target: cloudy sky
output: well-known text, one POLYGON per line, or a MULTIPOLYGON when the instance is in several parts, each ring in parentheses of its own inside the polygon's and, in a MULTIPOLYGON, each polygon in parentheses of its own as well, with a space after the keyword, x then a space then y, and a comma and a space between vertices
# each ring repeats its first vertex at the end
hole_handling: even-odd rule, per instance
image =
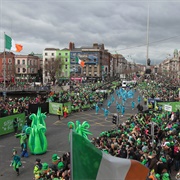
POLYGON ((157 64, 165 59, 173 56, 174 49, 180 49, 180 0, 172 1, 174 0, 145 0, 88 0, 0 0, 0 51, 4 51, 4 45, 3 38, 4 32, 11 37, 18 43, 23 44, 23 51, 19 54, 27 54, 32 52, 37 53, 42 53, 45 48, 50 47, 62 49, 64 48, 68 48, 69 42, 74 42, 76 47, 87 46, 92 46, 93 43, 104 43, 109 52, 122 54, 127 60, 145 64, 147 56, 147 29, 148 5, 149 7, 149 31, 148 35, 149 39, 149 50, 148 56, 151 60, 151 64, 157 64))

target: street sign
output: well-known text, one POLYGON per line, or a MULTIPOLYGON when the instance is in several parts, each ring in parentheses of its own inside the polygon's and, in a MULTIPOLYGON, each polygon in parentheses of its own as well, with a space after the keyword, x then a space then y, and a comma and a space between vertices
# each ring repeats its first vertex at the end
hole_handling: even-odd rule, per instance
POLYGON ((170 112, 172 112, 172 106, 168 105, 164 105, 164 110, 170 112))

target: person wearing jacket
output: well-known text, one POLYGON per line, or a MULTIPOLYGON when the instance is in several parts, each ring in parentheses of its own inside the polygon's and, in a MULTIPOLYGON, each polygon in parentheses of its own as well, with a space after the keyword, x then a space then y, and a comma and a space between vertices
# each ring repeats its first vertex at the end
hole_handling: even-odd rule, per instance
POLYGON ((41 175, 41 171, 42 167, 41 159, 37 158, 35 163, 36 163, 34 167, 33 173, 34 175, 34 180, 40 179, 41 175))

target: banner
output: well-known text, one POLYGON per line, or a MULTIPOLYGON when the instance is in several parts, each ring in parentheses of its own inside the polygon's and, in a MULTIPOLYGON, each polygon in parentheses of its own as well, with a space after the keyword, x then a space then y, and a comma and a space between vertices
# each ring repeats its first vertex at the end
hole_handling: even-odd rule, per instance
POLYGON ((71 106, 72 106, 71 102, 65 102, 67 103, 63 103, 64 107, 66 106, 68 109, 68 113, 71 113, 72 109, 71 111, 71 106))
POLYGON ((60 106, 61 111, 61 115, 63 115, 63 104, 61 103, 49 102, 49 113, 52 114, 57 115, 57 111, 59 108, 60 106))
POLYGON ((13 121, 16 117, 18 120, 18 130, 22 130, 23 125, 24 127, 25 119, 25 113, 21 113, 23 114, 18 114, 5 117, 1 118, 0 119, 0 135, 3 135, 14 132, 13 121))
MULTIPOLYGON (((170 107, 171 105, 172 107, 172 112, 176 112, 179 108, 180 111, 180 102, 158 102, 158 105, 162 105, 163 110, 167 110, 168 105, 170 107), (165 105, 166 105, 166 106, 165 107, 165 105)), ((169 109, 170 109, 171 108, 169 108, 169 109)))

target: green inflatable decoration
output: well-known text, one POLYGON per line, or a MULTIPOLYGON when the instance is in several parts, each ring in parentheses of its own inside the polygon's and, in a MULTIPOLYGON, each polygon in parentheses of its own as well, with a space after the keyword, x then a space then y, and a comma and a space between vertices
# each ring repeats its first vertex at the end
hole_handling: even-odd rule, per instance
POLYGON ((88 137, 88 135, 92 135, 92 133, 88 130, 90 127, 89 123, 86 121, 85 121, 81 124, 79 120, 77 120, 75 125, 75 123, 70 121, 71 122, 67 122, 69 123, 67 124, 69 128, 71 128, 76 132, 85 138, 89 140, 88 137))
POLYGON ((31 114, 29 118, 32 120, 31 127, 29 127, 26 129, 26 133, 29 134, 28 145, 29 149, 32 155, 33 154, 42 154, 46 153, 47 149, 47 139, 45 135, 46 131, 46 124, 44 120, 45 120, 46 116, 44 113, 41 113, 41 108, 38 108, 37 116, 36 114, 31 114))

